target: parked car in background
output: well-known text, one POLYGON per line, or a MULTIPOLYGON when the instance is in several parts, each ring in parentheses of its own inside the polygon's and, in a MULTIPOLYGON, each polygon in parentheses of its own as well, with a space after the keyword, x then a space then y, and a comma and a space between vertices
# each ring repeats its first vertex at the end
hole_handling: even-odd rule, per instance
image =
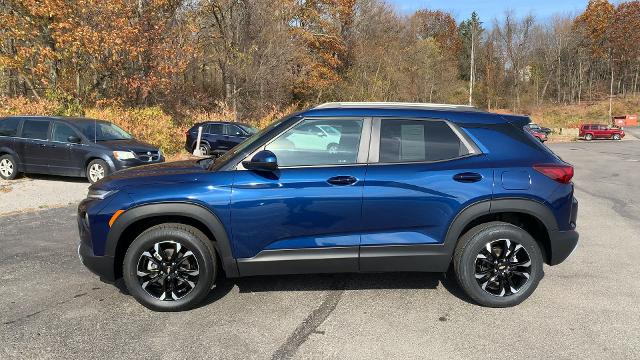
POLYGON ((548 136, 551 132, 552 134, 552 129, 546 127, 542 127, 539 125, 535 123, 531 123, 526 126, 527 127, 532 130, 537 132, 542 133, 548 136))
POLYGON ((579 137, 585 140, 589 141, 593 139, 607 139, 620 140, 625 137, 625 133, 623 129, 609 125, 601 124, 584 124, 580 126, 579 133, 579 137))
POLYGON ((399 271, 444 272, 452 268, 464 292, 480 305, 495 307, 515 306, 531 295, 543 277, 543 264, 555 265, 565 261, 578 243, 576 223, 578 204, 574 197, 573 168, 524 131, 529 117, 488 113, 466 106, 431 104, 372 103, 328 103, 278 120, 216 160, 202 159, 147 166, 142 171, 120 171, 91 186, 78 209, 79 254, 84 265, 108 282, 123 278, 131 296, 153 310, 174 311, 192 308, 205 299, 222 273, 227 277, 286 274, 399 271), (326 145, 337 140, 337 149, 326 145))
POLYGON ((532 127, 525 126, 524 129, 530 134, 543 143, 547 140, 547 134, 543 132, 538 131, 531 128, 532 127))
POLYGON ((116 171, 141 165, 159 163, 165 161, 162 152, 155 146, 138 141, 125 131, 116 125, 106 121, 84 118, 29 116, 14 116, 0 119, 0 176, 4 179, 13 179, 20 173, 33 173, 85 177, 93 183, 116 171))
POLYGON ((185 149, 189 152, 195 151, 199 127, 203 127, 200 149, 202 155, 208 155, 225 152, 245 140, 252 135, 257 132, 257 129, 249 125, 235 122, 215 121, 209 121, 196 124, 186 132, 186 136, 185 149))

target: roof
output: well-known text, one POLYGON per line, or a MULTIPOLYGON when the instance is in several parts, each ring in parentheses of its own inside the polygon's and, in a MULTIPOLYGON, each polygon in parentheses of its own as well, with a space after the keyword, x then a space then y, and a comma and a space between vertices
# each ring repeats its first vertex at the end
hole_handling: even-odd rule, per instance
POLYGON ((89 118, 81 117, 76 117, 54 116, 28 115, 13 115, 1 119, 18 118, 22 119, 51 120, 58 120, 72 122, 96 122, 109 123, 109 121, 105 120, 89 118))
POLYGON ((411 109, 434 110, 463 111, 467 112, 472 111, 482 111, 475 107, 467 105, 447 104, 425 103, 392 102, 329 102, 317 106, 312 109, 329 109, 352 108, 399 109, 411 109))

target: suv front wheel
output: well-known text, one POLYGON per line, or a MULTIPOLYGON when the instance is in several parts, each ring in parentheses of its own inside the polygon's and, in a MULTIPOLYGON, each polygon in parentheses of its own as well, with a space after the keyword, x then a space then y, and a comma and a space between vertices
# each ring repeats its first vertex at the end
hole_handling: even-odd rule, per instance
POLYGON ((173 223, 156 225, 145 231, 135 239, 126 252, 123 265, 123 273, 124 281, 131 295, 140 303, 150 309, 158 311, 181 311, 190 309, 202 302, 213 286, 216 277, 217 265, 214 247, 209 239, 198 229, 188 225, 173 223))
POLYGON ((512 224, 501 222, 491 222, 476 226, 460 238, 454 256, 454 267, 457 279, 463 289, 474 301, 483 306, 494 307, 508 307, 517 305, 527 299, 534 291, 543 276, 543 256, 539 245, 526 231, 512 224))

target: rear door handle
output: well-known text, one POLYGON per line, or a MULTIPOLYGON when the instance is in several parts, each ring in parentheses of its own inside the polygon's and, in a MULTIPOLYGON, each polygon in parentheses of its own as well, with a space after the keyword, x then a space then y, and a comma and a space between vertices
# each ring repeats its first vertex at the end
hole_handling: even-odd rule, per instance
POLYGON ((358 180, 358 179, 352 176, 334 176, 336 177, 329 178, 327 181, 329 184, 339 186, 346 186, 355 184, 358 180))
POLYGON ((467 172, 463 172, 465 173, 460 173, 453 176, 453 180, 464 183, 471 183, 480 181, 482 179, 482 175, 478 174, 479 173, 467 172))

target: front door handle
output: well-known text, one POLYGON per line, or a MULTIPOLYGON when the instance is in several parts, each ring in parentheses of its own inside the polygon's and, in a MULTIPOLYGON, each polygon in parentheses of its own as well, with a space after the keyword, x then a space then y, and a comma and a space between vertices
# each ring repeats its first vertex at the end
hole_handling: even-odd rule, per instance
POLYGON ((329 178, 327 181, 329 184, 337 186, 346 186, 355 184, 358 180, 358 179, 352 176, 334 176, 336 177, 329 178))
POLYGON ((480 181, 482 179, 482 175, 478 174, 479 173, 467 172, 463 172, 465 173, 461 173, 454 175, 453 179, 456 181, 464 183, 472 183, 480 181))

